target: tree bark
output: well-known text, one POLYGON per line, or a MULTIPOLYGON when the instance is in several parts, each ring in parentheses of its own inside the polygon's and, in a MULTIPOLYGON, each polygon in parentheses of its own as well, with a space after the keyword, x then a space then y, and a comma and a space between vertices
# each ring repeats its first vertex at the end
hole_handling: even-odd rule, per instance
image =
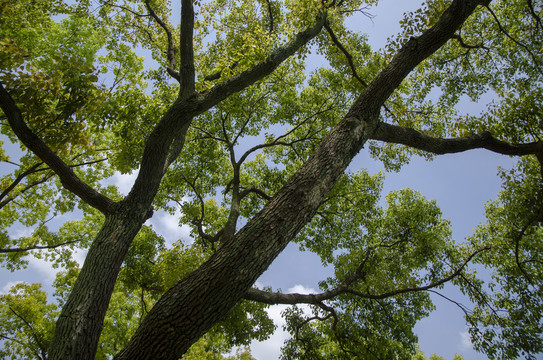
POLYGON ((100 231, 89 250, 83 267, 78 277, 67 302, 63 308, 56 325, 55 335, 48 353, 48 359, 94 359, 98 342, 102 329, 103 322, 114 286, 123 261, 132 239, 136 236, 145 220, 145 216, 124 212, 119 212, 112 215, 108 215, 100 231))
POLYGON ((330 133, 311 157, 289 180, 264 208, 230 241, 226 243, 202 266, 171 288, 157 303, 145 319, 127 346, 114 359, 177 359, 232 308, 306 223, 312 218, 322 202, 351 161, 378 126, 379 110, 385 101, 412 69, 446 42, 481 2, 472 0, 455 0, 434 26, 419 37, 410 39, 383 71, 378 75, 357 100, 345 117, 330 133))
POLYGON ((371 138, 375 140, 379 140, 391 143, 402 144, 417 149, 426 151, 435 154, 448 154, 483 148, 498 153, 506 155, 515 155, 519 156, 543 153, 543 141, 538 141, 525 144, 513 144, 501 141, 493 137, 491 133, 487 131, 482 133, 466 137, 445 139, 441 138, 435 138, 413 129, 389 124, 381 123, 373 134, 371 138))

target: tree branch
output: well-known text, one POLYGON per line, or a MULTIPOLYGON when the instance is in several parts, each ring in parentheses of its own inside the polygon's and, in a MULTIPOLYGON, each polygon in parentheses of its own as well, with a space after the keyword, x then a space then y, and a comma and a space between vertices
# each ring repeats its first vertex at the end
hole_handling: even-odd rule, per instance
POLYGON ((540 218, 543 213, 543 208, 541 208, 535 216, 531 217, 514 238, 515 243, 515 247, 514 251, 515 255, 515 261, 517 266, 524 276, 529 283, 533 286, 534 284, 531 277, 523 266, 525 262, 521 262, 519 254, 520 252, 520 242, 525 235, 528 228, 534 224, 534 223, 542 221, 540 218))
POLYGON ((528 5, 530 9, 530 12, 533 18, 535 19, 536 23, 539 27, 539 28, 543 30, 543 27, 540 16, 537 14, 533 5, 533 1, 531 0, 527 0, 528 5))
MULTIPOLYGON (((11 191, 27 176, 31 174, 43 171, 52 170, 49 168, 36 168, 43 163, 40 162, 24 172, 19 175, 0 195, 0 209, 8 204, 22 194, 34 187, 45 182, 56 174, 52 171, 51 171, 40 179, 27 184, 24 188, 19 191, 17 195, 13 196, 9 196, 5 199, 4 199, 9 193, 11 191)), ((74 165, 69 165, 70 168, 78 167, 96 163, 106 161, 106 159, 97 160, 74 165)))
POLYGON ((349 66, 351 69, 353 76, 359 83, 363 85, 363 87, 367 87, 367 83, 359 76, 356 70, 356 68, 353 62, 353 57, 341 43, 329 25, 328 20, 324 25, 325 28, 329 34, 331 39, 336 46, 338 48, 343 52, 348 62, 349 66))
POLYGON ((0 248, 0 253, 8 253, 21 252, 25 252, 33 250, 53 249, 55 248, 79 242, 82 240, 80 239, 76 240, 74 240, 54 245, 42 245, 44 246, 39 245, 31 246, 23 248, 0 248))
POLYGON ((288 304, 292 305, 301 303, 317 305, 323 301, 329 300, 339 295, 347 293, 366 299, 378 300, 383 299, 401 294, 412 292, 426 291, 439 286, 449 281, 458 276, 472 259, 476 255, 483 251, 490 249, 488 245, 470 254, 461 266, 456 269, 453 273, 446 277, 427 285, 416 287, 398 289, 379 294, 364 293, 353 289, 343 284, 331 290, 317 294, 304 294, 292 293, 288 294, 278 293, 274 293, 253 288, 249 289, 244 296, 245 299, 273 305, 278 304, 288 304))
POLYGON ((324 25, 327 14, 323 13, 316 19, 315 23, 299 33, 291 40, 284 45, 275 50, 263 61, 249 69, 220 83, 201 95, 201 105, 207 109, 215 105, 232 94, 242 90, 270 74, 286 60, 309 41, 319 34, 324 25))
POLYGON ((486 8, 492 16, 497 24, 500 31, 515 44, 523 48, 529 54, 533 61, 536 66, 537 71, 543 76, 543 72, 541 68, 541 64, 538 56, 537 56, 530 50, 528 46, 522 43, 516 39, 510 34, 506 30, 501 24, 497 16, 488 4, 486 8))
POLYGON ((543 142, 539 141, 525 144, 513 144, 502 141, 495 138, 487 131, 477 135, 473 135, 466 137, 445 139, 428 136, 419 131, 413 129, 385 123, 380 123, 374 133, 372 134, 371 139, 392 143, 400 144, 437 154, 447 154, 482 148, 498 153, 506 155, 516 155, 518 156, 543 153, 543 142))
POLYGON ((181 18, 180 41, 180 48, 181 62, 180 66, 181 82, 181 98, 187 98, 195 93, 195 76, 194 57, 193 42, 194 20, 194 10, 192 0, 181 0, 181 18))
POLYGON ((258 195, 262 198, 268 201, 271 200, 272 197, 268 195, 263 191, 257 188, 253 185, 251 185, 247 187, 240 193, 240 198, 242 199, 250 193, 254 193, 258 195))
MULTIPOLYGON (((307 140, 310 138, 310 131, 308 130, 307 134, 303 137, 289 141, 291 142, 279 141, 286 138, 310 120, 317 116, 333 109, 333 107, 328 107, 328 108, 320 110, 311 115, 307 117, 297 124, 291 129, 285 133, 275 138, 272 142, 261 144, 256 145, 247 150, 240 158, 238 162, 238 167, 254 152, 261 149, 280 145, 281 146, 292 146, 293 144, 307 140)), ((318 133, 318 131, 315 132, 318 133)))
MULTIPOLYGON (((219 80, 222 75, 222 70, 220 70, 212 74, 205 76, 204 80, 207 81, 219 80)), ((234 61, 229 67, 230 70, 234 70, 239 64, 239 61, 234 61)))
POLYGON ((100 3, 103 7, 105 5, 117 8, 130 13, 136 17, 136 18, 141 17, 147 17, 151 15, 147 14, 141 14, 133 10, 128 7, 112 3, 113 2, 104 1, 100 1, 100 3))
POLYGON ((58 175, 64 187, 75 194, 85 202, 105 214, 113 212, 115 208, 115 202, 97 191, 81 180, 63 160, 58 157, 44 142, 29 129, 24 120, 21 112, 12 98, 0 83, 0 107, 5 114, 12 129, 23 144, 50 166, 53 171, 58 175))
POLYGON ((155 12, 150 5, 149 0, 145 0, 145 4, 148 11, 150 15, 165 32, 167 36, 168 46, 167 52, 166 52, 169 64, 168 63, 167 71, 170 75, 178 81, 181 81, 181 78, 178 72, 175 70, 176 66, 176 60, 175 53, 176 55, 176 50, 173 43, 173 37, 171 31, 168 26, 155 12))
POLYGON ((36 342, 42 353, 42 357, 39 357, 43 359, 47 358, 45 356, 47 349, 48 348, 44 347, 42 343, 35 332, 35 331, 32 325, 23 317, 14 310, 11 306, 12 305, 8 305, 9 308, 12 313, 21 320, 22 320, 24 324, 28 327, 32 336, 36 342))
POLYGON ((269 15, 269 32, 271 35, 274 31, 274 20, 271 3, 271 0, 266 0, 268 13, 269 15))
POLYGON ((10 192, 27 176, 38 171, 38 167, 42 164, 41 162, 32 166, 17 176, 13 182, 0 194, 0 208, 4 206, 3 202, 1 200, 10 192))
POLYGON ((485 46, 481 44, 482 45, 470 45, 465 43, 463 39, 459 34, 456 34, 451 37, 451 38, 457 40, 461 47, 468 49, 479 49, 479 48, 487 50, 489 49, 485 46))
MULTIPOLYGON (((360 95, 343 120, 334 127, 300 169, 291 177, 258 214, 253 217, 236 235, 232 240, 222 246, 196 270, 182 279, 165 293, 151 310, 124 349, 114 357, 118 360, 140 358, 153 359, 156 347, 172 349, 166 358, 177 359, 201 336, 205 333, 234 306, 297 234, 310 220, 357 153, 377 127, 381 106, 415 67, 445 44, 480 4, 488 4, 490 0, 454 0, 434 26, 415 39, 408 41, 360 95)), ((299 34, 293 40, 274 52, 266 60, 247 71, 225 81, 198 97, 198 111, 210 108, 231 94, 241 90, 270 73, 298 49, 319 33, 324 24, 325 16, 320 16, 314 25, 299 34)), ((146 151, 151 151, 151 145, 161 146, 160 142, 154 141, 148 144, 146 151)))

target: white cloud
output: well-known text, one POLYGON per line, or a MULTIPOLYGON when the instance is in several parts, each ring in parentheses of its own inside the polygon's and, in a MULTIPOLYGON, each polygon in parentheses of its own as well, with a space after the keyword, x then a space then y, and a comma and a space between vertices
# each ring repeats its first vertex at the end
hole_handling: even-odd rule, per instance
POLYGON ((464 331, 459 333, 459 334, 461 338, 461 345, 462 349, 472 349, 473 347, 468 330, 467 329, 464 331))
POLYGON ((154 216, 147 222, 152 225, 154 230, 164 238, 166 242, 170 244, 180 239, 188 239, 190 235, 190 228, 188 225, 184 225, 180 226, 179 221, 180 213, 177 209, 174 214, 173 214, 160 210, 154 213, 154 216))
POLYGON ((33 257, 28 257, 29 265, 32 270, 36 271, 36 282, 40 282, 44 285, 51 285, 55 279, 57 273, 63 270, 62 268, 53 268, 52 263, 45 260, 36 258, 32 256, 33 257))
POLYGON ((16 239, 27 237, 29 237, 32 235, 33 229, 29 227, 17 226, 11 226, 13 227, 9 228, 10 236, 11 238, 16 239))
POLYGON ((76 248, 74 252, 72 254, 72 258, 78 263, 81 268, 83 264, 85 259, 88 252, 88 249, 82 249, 76 248))
POLYGON ((290 335, 282 329, 285 322, 280 313, 287 308, 287 305, 274 305, 267 309, 268 314, 275 324, 277 328, 270 338, 261 342, 257 341, 253 341, 250 346, 252 356, 256 359, 261 360, 275 360, 279 358, 281 353, 281 348, 290 335))
POLYGON ((312 288, 308 288, 302 285, 300 285, 298 284, 288 289, 288 293, 309 294, 316 293, 316 291, 312 288))
POLYGON ((4 295, 8 293, 11 288, 16 285, 23 282, 24 281, 8 281, 0 290, 0 295, 4 295))
POLYGON ((111 183, 116 186, 117 186, 120 193, 126 195, 128 194, 132 187, 138 174, 138 171, 134 171, 129 174, 122 174, 119 172, 115 172, 113 176, 106 181, 107 183, 111 183))

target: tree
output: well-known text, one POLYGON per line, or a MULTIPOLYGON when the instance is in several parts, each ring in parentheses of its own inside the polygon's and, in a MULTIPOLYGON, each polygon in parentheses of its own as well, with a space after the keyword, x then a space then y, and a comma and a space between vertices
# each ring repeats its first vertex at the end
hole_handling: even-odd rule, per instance
POLYGON ((416 353, 415 322, 432 311, 429 293, 451 282, 472 299, 473 310, 464 310, 475 347, 493 358, 533 357, 542 350, 542 174, 543 153, 541 113, 541 5, 528 0, 431 0, 403 19, 403 31, 382 51, 371 50, 364 36, 347 28, 344 20, 362 12, 376 1, 181 1, 180 22, 170 17, 169 1, 2 1, 1 38, 0 102, 3 134, 22 147, 23 155, 16 162, 1 154, 16 169, 1 180, 2 260, 10 270, 26 265, 23 256, 31 250, 65 268, 56 281, 59 313, 53 336, 50 321, 58 307, 46 303, 38 286, 20 285, 21 291, 3 297, 2 315, 12 328, 25 327, 25 339, 2 333, 14 354, 61 359, 88 359, 112 356, 116 359, 175 359, 201 351, 226 352, 233 344, 246 345, 252 336, 265 337, 274 329, 264 310, 267 304, 311 304, 311 317, 294 307, 286 312, 287 326, 293 336, 284 349, 284 358, 374 357, 403 358, 416 353), (487 208, 487 219, 466 242, 455 243, 436 203, 409 189, 388 194, 385 208, 378 201, 383 177, 363 171, 345 172, 355 154, 367 150, 390 170, 399 170, 411 155, 433 156, 478 148, 521 158, 516 169, 502 172, 504 191, 487 208), (321 282, 322 293, 308 295, 280 293, 251 287, 291 240, 319 255, 324 263, 334 265, 335 277, 321 282), (195 242, 168 245, 145 223, 158 208, 180 213, 180 223, 190 225, 195 242), (491 91, 497 99, 483 113, 461 116, 455 107, 463 95, 475 99, 491 91), (137 170, 137 179, 126 197, 104 181, 116 171, 126 173, 137 170), (305 76, 305 60, 313 50, 325 56, 330 65, 305 76), (47 226, 48 219, 77 209, 83 220, 69 221, 53 232, 47 226), (31 235, 15 239, 8 234, 13 223, 33 228, 31 235), (481 264, 493 271, 491 280, 478 279, 473 264, 481 264), (70 256, 74 249, 89 249, 81 269, 70 256), (145 49, 157 65, 147 68, 137 49, 145 49), (18 306, 26 301, 40 304, 33 312, 18 306), (437 102, 427 99, 433 89, 442 91, 437 102))

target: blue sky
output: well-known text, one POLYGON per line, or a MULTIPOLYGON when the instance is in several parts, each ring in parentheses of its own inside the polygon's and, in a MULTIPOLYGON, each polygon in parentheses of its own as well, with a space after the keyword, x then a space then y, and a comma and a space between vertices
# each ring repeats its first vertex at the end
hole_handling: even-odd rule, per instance
MULTIPOLYGON (((445 217, 451 221, 455 239, 460 242, 480 222, 484 220, 484 204, 496 196, 500 188, 499 179, 496 175, 498 166, 509 168, 513 162, 510 158, 485 151, 473 151, 461 154, 441 156, 430 162, 416 158, 399 173, 387 173, 383 195, 389 191, 409 187, 419 191, 429 199, 436 199, 445 217)), ((466 360, 488 359, 485 355, 475 354, 465 336, 465 325, 460 309, 435 295, 435 303, 438 308, 430 317, 420 322, 416 327, 422 349, 428 357, 434 353, 451 360, 455 353, 464 354, 466 360)), ((271 286, 275 289, 281 288, 285 292, 310 292, 318 289, 317 282, 330 275, 330 269, 323 268, 318 257, 306 252, 300 253, 295 245, 289 245, 257 283, 261 286, 271 286)), ((420 5, 421 0, 383 0, 377 9, 370 10, 376 16, 372 20, 361 16, 350 23, 362 32, 367 34, 373 47, 382 47, 388 37, 400 30, 397 25, 404 11, 415 9, 420 5)), ((1 269, 0 292, 5 292, 16 281, 51 283, 56 271, 43 261, 31 258, 29 269, 11 274, 1 269)), ((175 216, 159 212, 150 220, 154 227, 168 240, 172 241, 188 233, 188 227, 179 227, 175 216)), ((266 342, 251 344, 253 355, 258 360, 278 359, 280 347, 286 335, 279 331, 266 342)), ((352 162, 350 170, 366 168, 372 173, 383 169, 380 164, 370 159, 367 153, 363 150, 352 162)), ((110 180, 126 192, 134 180, 135 175, 116 175, 110 180)), ((270 308, 270 314, 281 326, 280 311, 286 307, 278 306, 270 308)), ((465 109, 476 112, 484 105, 465 102, 465 109)), ((462 299, 452 288, 446 288, 445 292, 456 299, 462 299)), ((5 165, 1 165, 0 174, 12 170, 5 165)), ((84 252, 76 256, 81 263, 84 258, 84 252)), ((14 229, 12 236, 16 236, 18 230, 14 229)))

